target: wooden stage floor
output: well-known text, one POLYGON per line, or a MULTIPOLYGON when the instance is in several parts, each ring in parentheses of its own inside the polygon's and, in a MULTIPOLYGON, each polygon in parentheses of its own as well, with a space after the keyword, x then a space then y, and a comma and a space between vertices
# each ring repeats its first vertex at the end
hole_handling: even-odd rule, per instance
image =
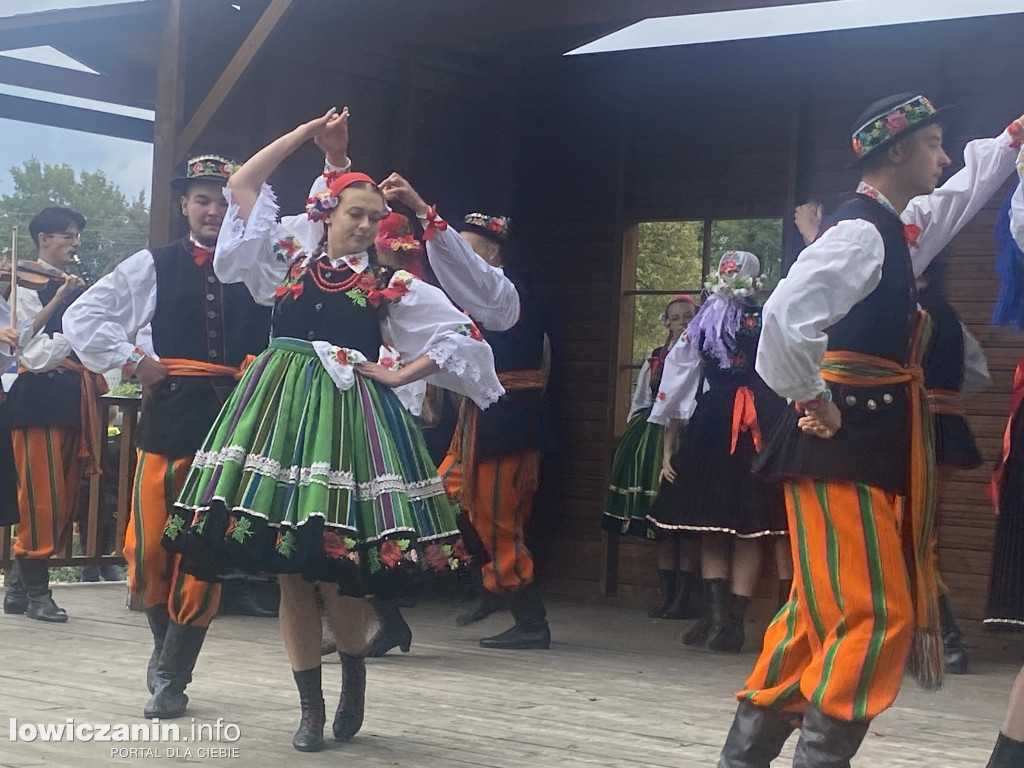
MULTIPOLYGON (((147 696, 143 678, 152 643, 144 615, 125 610, 123 583, 56 586, 55 597, 72 618, 66 625, 49 625, 19 616, 0 615, 0 643, 5 657, 0 674, 0 767, 208 764, 438 768, 614 768, 714 766, 735 706, 732 695, 753 663, 754 655, 724 656, 684 648, 678 641, 684 623, 650 620, 635 610, 568 603, 548 605, 554 641, 550 651, 496 652, 479 648, 478 637, 505 629, 510 617, 501 613, 471 628, 456 628, 452 619, 460 604, 431 602, 404 611, 415 632, 412 652, 369 660, 367 717, 362 732, 348 745, 329 741, 321 754, 298 754, 289 744, 298 720, 298 699, 281 645, 276 620, 234 617, 216 619, 188 690, 192 701, 188 714, 177 722, 184 737, 196 723, 237 725, 237 741, 212 740, 209 728, 202 742, 179 743, 10 740, 10 718, 20 727, 67 723, 94 725, 145 723, 140 713, 147 696)), ((875 721, 854 766, 978 768, 985 765, 1021 658, 977 661, 973 675, 952 678, 939 694, 925 694, 908 681, 896 705, 875 721)), ((336 656, 323 667, 330 722, 341 678, 336 656)), ((776 764, 788 766, 795 737, 776 764)))

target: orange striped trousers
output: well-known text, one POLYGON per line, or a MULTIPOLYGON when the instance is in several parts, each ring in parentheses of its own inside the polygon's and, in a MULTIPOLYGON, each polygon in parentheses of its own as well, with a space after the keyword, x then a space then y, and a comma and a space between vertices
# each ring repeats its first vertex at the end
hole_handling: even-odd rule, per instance
POLYGON ((470 498, 462 499, 462 474, 464 469, 454 453, 449 453, 438 470, 444 480, 447 494, 463 506, 492 560, 481 569, 485 590, 496 593, 516 591, 534 581, 534 561, 525 543, 525 531, 532 509, 539 468, 539 452, 534 451, 489 460, 477 460, 470 498))
POLYGON ((168 552, 160 543, 173 504, 183 485, 192 460, 188 457, 173 459, 154 453, 139 451, 133 487, 131 512, 125 536, 124 553, 128 567, 129 584, 133 594, 140 596, 147 609, 165 603, 170 617, 175 623, 207 627, 218 611, 221 585, 199 580, 181 569, 181 557, 168 552))
POLYGON ((861 484, 840 481, 800 480, 787 486, 787 506, 795 572, 791 595, 766 632, 763 649, 744 690, 737 694, 759 706, 801 713, 808 702, 835 718, 848 721, 868 721, 890 706, 897 696, 911 643, 914 611, 901 542, 900 525, 901 497, 861 484))
POLYGON ((36 559, 46 559, 65 546, 73 525, 73 513, 79 482, 82 476, 83 465, 78 456, 79 429, 71 426, 32 426, 12 429, 12 438, 17 474, 19 514, 18 535, 13 547, 14 556, 36 559))

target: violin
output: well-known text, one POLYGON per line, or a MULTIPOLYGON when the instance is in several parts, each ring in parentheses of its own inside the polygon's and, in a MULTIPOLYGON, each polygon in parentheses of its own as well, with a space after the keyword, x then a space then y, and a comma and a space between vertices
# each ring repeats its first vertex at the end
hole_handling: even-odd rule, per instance
MULTIPOLYGON (((17 286, 32 290, 41 290, 52 280, 62 285, 67 276, 64 272, 49 265, 40 262, 19 260, 17 264, 17 286)), ((0 261, 0 281, 10 281, 12 272, 10 259, 4 256, 0 261)))

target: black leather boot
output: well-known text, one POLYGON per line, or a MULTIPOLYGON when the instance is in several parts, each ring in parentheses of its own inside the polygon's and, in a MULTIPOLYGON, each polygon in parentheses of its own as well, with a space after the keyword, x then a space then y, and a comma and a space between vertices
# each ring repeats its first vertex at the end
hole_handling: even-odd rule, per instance
POLYGON ((11 568, 5 580, 5 592, 3 608, 5 614, 24 614, 28 607, 28 596, 21 576, 20 567, 21 558, 13 558, 11 568))
POLYGON ((730 610, 727 618, 720 631, 716 634, 709 634, 706 648, 712 651, 730 653, 740 653, 745 639, 744 622, 745 613, 749 602, 749 598, 737 595, 729 595, 730 610))
POLYGON ((412 637, 411 629, 402 615, 396 601, 392 599, 374 598, 373 604, 380 621, 380 628, 367 655, 374 657, 382 656, 395 647, 399 647, 403 653, 409 653, 412 637))
POLYGON ((663 618, 673 620, 684 620, 702 617, 703 612, 695 597, 697 581, 696 575, 689 571, 679 571, 676 575, 675 583, 676 593, 671 605, 665 610, 663 618))
POLYGON ((332 728, 335 740, 347 742, 360 730, 364 716, 366 673, 365 661, 363 657, 350 656, 340 653, 342 668, 342 684, 341 695, 332 728))
POLYGON ((947 670, 951 674, 966 674, 968 670, 968 656, 952 605, 947 595, 943 594, 939 596, 940 619, 943 638, 947 670))
POLYGON ((67 621, 68 617, 65 611, 56 605, 52 597, 52 593, 49 588, 48 561, 38 559, 20 558, 20 565, 21 578, 29 601, 25 613, 30 618, 48 622, 62 623, 67 621))
POLYGON ((504 649, 548 649, 550 645, 550 632, 546 618, 546 611, 536 586, 532 583, 512 593, 509 597, 510 606, 515 622, 514 626, 498 635, 480 640, 480 645, 485 648, 504 649))
POLYGON ((659 588, 661 599, 660 603, 651 609, 648 613, 648 618, 665 618, 667 610, 669 610, 676 598, 676 588, 677 576, 675 571, 665 570, 658 570, 659 588))
POLYGON ((793 768, 850 768, 850 762, 855 755, 866 735, 869 725, 868 721, 844 721, 829 716, 813 705, 808 705, 805 711, 801 728, 801 735, 794 753, 793 768))
POLYGON ((153 638, 154 648, 147 666, 147 686, 151 694, 155 692, 157 683, 156 674, 169 623, 168 611, 166 605, 159 605, 146 609, 147 617, 153 638))
POLYGON ((221 615, 236 615, 269 618, 277 617, 279 596, 276 592, 276 582, 245 578, 247 579, 229 579, 224 581, 221 594, 220 611, 221 615))
POLYGON ((208 628, 180 624, 173 621, 169 621, 154 678, 155 690, 144 709, 144 717, 149 718, 174 719, 184 714, 188 703, 188 696, 183 692, 192 679, 192 674, 208 628))
POLYGON ((718 768, 770 768, 771 762, 780 754, 785 743, 795 728, 795 723, 788 717, 774 710, 757 706, 745 698, 740 703, 718 762, 718 768))
POLYGON ((986 768, 1019 768, 1024 765, 1024 742, 1014 740, 1000 732, 986 768))
POLYGON ((727 579, 709 579, 704 582, 708 599, 708 611, 703 630, 703 641, 699 637, 701 630, 699 625, 691 629, 683 638, 683 643, 687 645, 700 645, 707 646, 708 641, 717 637, 724 631, 730 615, 730 600, 731 596, 727 579))
POLYGON ((326 720, 325 707, 322 688, 321 666, 302 671, 292 671, 300 695, 301 717, 299 726, 292 740, 293 747, 298 751, 309 752, 321 751, 323 744, 323 730, 326 720))

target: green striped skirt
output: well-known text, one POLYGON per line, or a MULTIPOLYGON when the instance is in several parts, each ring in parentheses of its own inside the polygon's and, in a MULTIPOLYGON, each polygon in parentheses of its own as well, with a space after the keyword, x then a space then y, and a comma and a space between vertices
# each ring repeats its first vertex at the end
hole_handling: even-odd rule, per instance
POLYGON ((447 497, 414 418, 404 409, 391 389, 357 375, 353 387, 340 392, 307 341, 278 337, 250 366, 222 410, 194 460, 163 536, 164 547, 184 555, 184 569, 207 580, 233 570, 299 573, 312 580, 337 582, 342 593, 355 595, 401 591, 411 576, 425 572, 455 570, 468 560, 457 525, 457 510, 447 497))
POLYGON ((616 450, 605 501, 602 528, 607 531, 652 538, 653 534, 646 518, 651 506, 659 491, 663 451, 664 427, 647 421, 652 409, 648 408, 637 413, 629 422, 616 450))

